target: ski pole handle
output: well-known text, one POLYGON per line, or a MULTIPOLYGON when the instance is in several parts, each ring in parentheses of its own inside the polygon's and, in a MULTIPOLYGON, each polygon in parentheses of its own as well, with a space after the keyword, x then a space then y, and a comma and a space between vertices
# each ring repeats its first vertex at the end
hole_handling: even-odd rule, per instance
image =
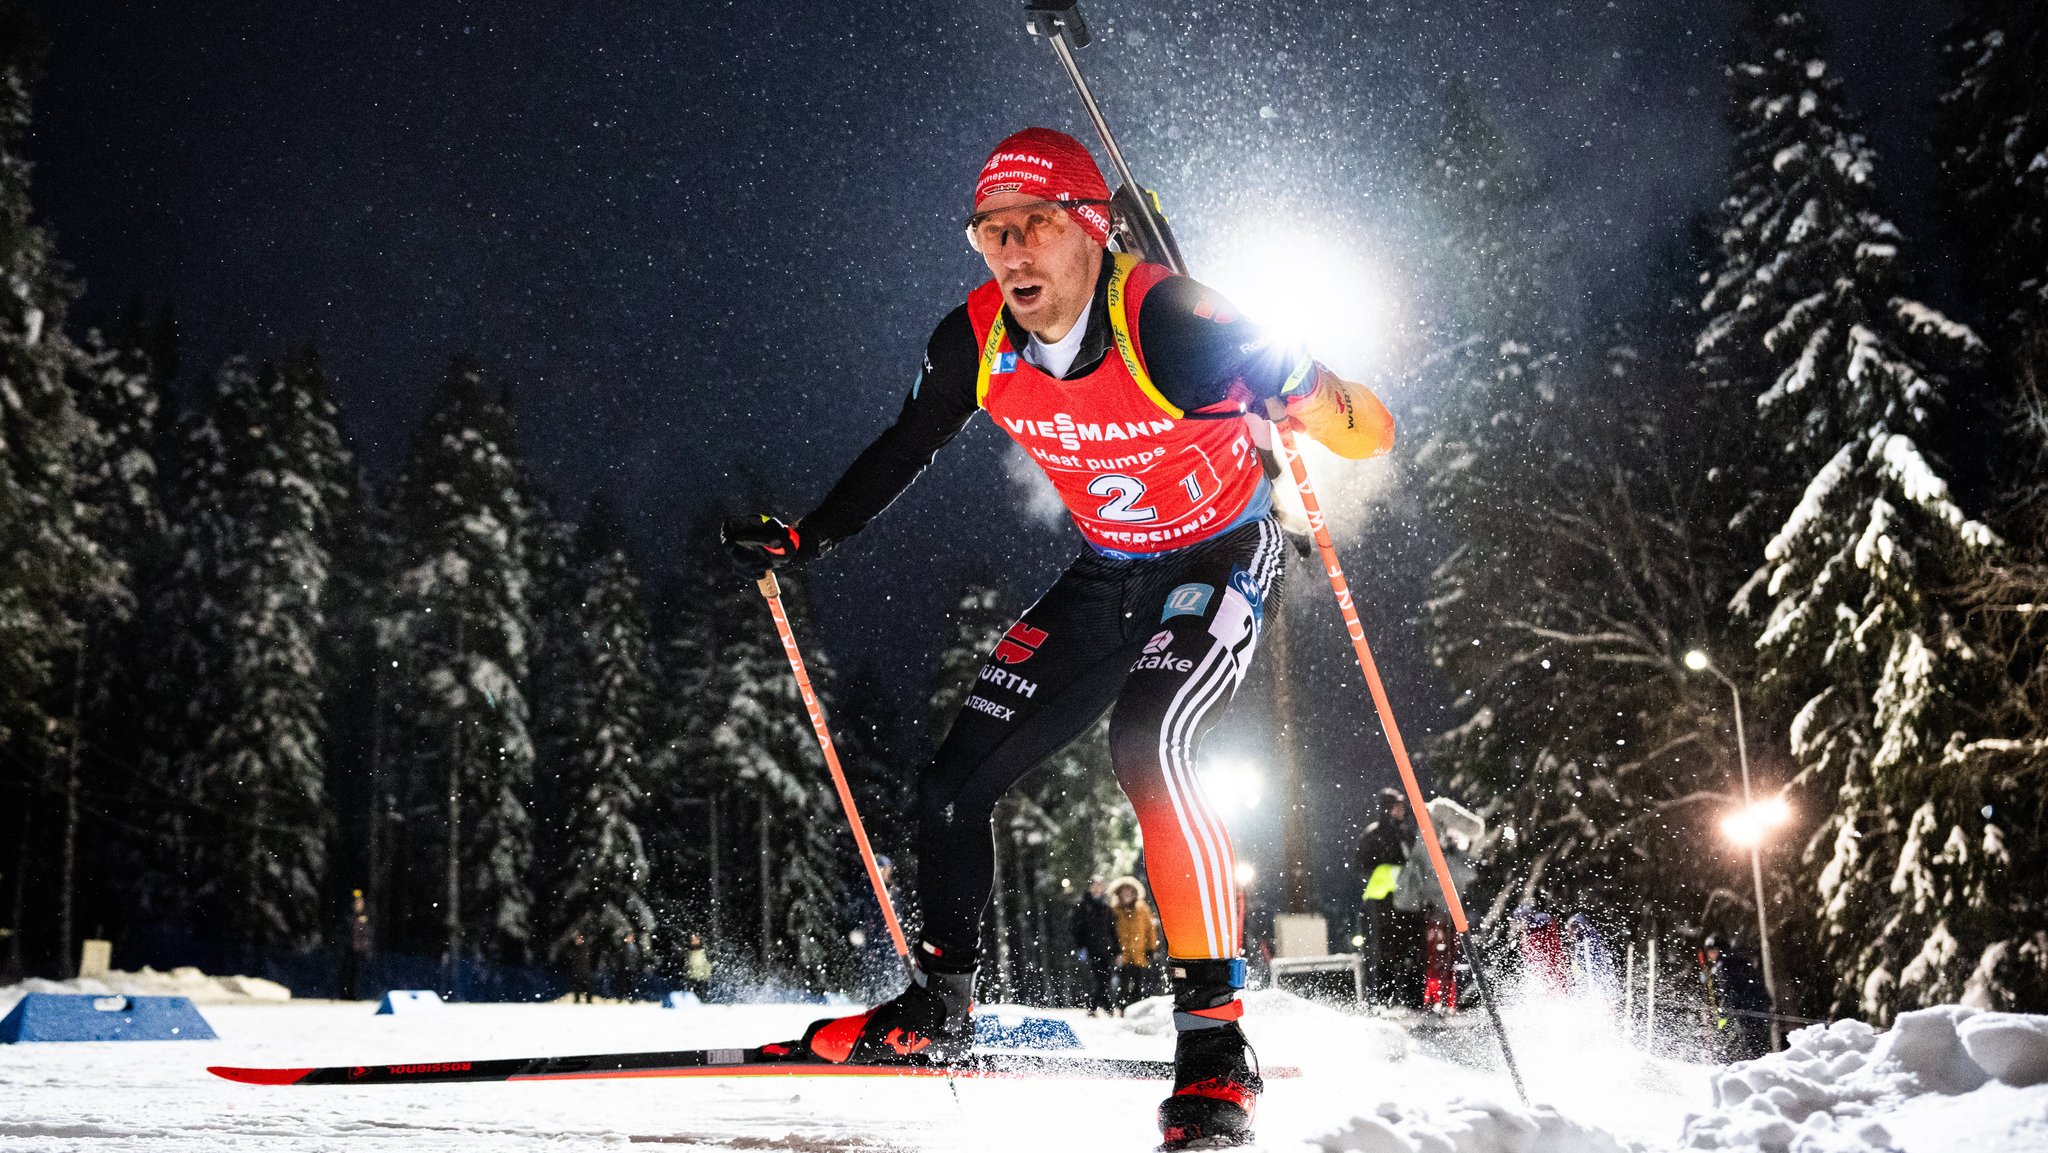
POLYGON ((833 742, 822 704, 814 690, 779 594, 779 584, 771 570, 759 579, 756 586, 766 601, 819 743, 898 956, 908 958, 908 943, 899 922, 833 742))
POLYGON ((1448 868, 1431 818, 1366 637, 1313 484, 1290 429, 1276 425, 1276 442, 1290 469, 1342 617, 1372 697, 1402 780, 1408 801, 1427 849, 1456 931, 1462 935, 1469 931, 1465 910, 1448 873, 1448 868))

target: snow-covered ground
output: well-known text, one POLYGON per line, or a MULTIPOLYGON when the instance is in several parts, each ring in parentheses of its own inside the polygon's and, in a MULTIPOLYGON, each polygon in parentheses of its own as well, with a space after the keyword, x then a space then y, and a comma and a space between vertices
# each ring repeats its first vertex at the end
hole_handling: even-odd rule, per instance
MULTIPOLYGON (((749 1079, 640 1080, 431 1086, 262 1088, 219 1081, 204 1066, 371 1063, 748 1044, 797 1035, 818 1006, 452 1005, 440 1011, 378 1018, 369 1003, 247 1001, 206 1007, 217 1042, 0 1045, 0 1151, 397 1149, 568 1150, 648 1143, 695 1150, 900 1151, 1147 1150, 1157 1142, 1151 1115, 1162 1086, 1140 1082, 749 1079)), ((1520 1107, 1479 1021, 1432 1036, 1413 1036, 1387 1021, 1351 1016, 1276 993, 1253 993, 1246 1021, 1267 1065, 1301 1065, 1301 1078, 1272 1081, 1259 1111, 1263 1148, 1291 1153, 1579 1153, 1704 1149, 2014 1153, 2048 1146, 2048 1019, 1981 1016, 1950 1008, 1912 1016, 1890 1035, 1849 1023, 1800 1033, 1790 1052, 1726 1070, 1644 1056, 1559 1006, 1513 1010, 1508 1019, 1536 1107, 1520 1107), (1987 1078, 1986 1064, 2017 1083, 1987 1078)), ((1121 1022, 1069 1017, 1089 1049, 1116 1056, 1168 1056, 1167 1018, 1155 1002, 1121 1022)), ((18 990, 0 990, 3 1009, 18 990)))

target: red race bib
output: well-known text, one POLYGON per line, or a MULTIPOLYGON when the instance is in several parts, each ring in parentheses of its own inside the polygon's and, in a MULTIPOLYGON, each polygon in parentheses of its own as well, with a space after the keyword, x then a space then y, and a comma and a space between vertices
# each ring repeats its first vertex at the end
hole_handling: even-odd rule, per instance
POLYGON ((1264 474, 1237 403, 1227 400, 1190 415, 1175 407, 1155 388, 1144 367, 1132 321, 1149 289, 1172 274, 1168 269, 1116 253, 1106 299, 1115 348, 1091 374, 1072 380, 1059 380, 1023 360, 1013 345, 1004 320, 1000 289, 992 280, 970 294, 967 311, 981 352, 977 401, 1048 476, 1085 539, 1105 553, 1145 555, 1169 551, 1207 538, 1233 525, 1258 495, 1264 474))

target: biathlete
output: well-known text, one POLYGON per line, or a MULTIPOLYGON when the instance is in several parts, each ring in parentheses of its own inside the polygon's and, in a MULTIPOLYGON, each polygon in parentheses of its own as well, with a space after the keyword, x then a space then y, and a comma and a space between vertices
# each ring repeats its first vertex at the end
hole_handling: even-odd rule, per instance
POLYGON ((922 928, 908 989, 867 1013, 816 1022, 804 1037, 813 1054, 831 1061, 947 1063, 968 1053, 980 924, 993 885, 992 813, 999 798, 1028 772, 1078 737, 1108 708, 1113 768, 1141 823, 1150 880, 1167 942, 1177 1032, 1175 1088, 1158 1112, 1166 1149, 1247 1142, 1260 1079, 1240 1022, 1244 964, 1231 840, 1195 781, 1196 747, 1243 679, 1265 615, 1280 597, 1286 544, 1246 413, 1287 422, 1346 458, 1366 459, 1392 447, 1393 418, 1374 395, 1263 332, 1198 282, 1109 249, 1110 193, 1086 146, 1059 131, 1031 127, 1004 140, 983 165, 965 231, 993 277, 939 323, 897 420, 860 455, 812 514, 791 525, 766 515, 730 520, 723 535, 738 564, 751 574, 813 557, 853 535, 897 497, 978 411, 985 411, 1050 478, 1089 547, 993 647, 946 740, 921 775, 917 812, 922 928))

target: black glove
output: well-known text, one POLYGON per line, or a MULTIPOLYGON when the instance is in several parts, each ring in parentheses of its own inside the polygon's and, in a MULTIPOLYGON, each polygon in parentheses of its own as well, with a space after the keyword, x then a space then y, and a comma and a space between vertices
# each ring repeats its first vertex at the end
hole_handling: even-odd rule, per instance
POLYGON ((801 534, 797 528, 766 514, 730 518, 721 526, 721 540, 726 546, 736 569, 750 579, 758 579, 772 569, 788 564, 806 561, 818 553, 817 543, 801 534))

